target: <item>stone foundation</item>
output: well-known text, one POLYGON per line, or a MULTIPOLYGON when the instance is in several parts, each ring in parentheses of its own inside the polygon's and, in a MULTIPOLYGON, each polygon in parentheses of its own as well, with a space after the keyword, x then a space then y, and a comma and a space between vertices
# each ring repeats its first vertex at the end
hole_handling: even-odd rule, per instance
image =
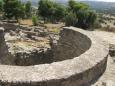
POLYGON ((49 64, 45 64, 30 66, 16 66, 4 65, 0 65, 0 77, 1 85, 4 86, 86 86, 90 84, 90 83, 94 81, 102 75, 106 68, 109 49, 108 45, 103 41, 94 35, 93 33, 76 28, 72 27, 65 27, 62 32, 61 34, 60 40, 58 43, 59 49, 58 47, 55 53, 57 52, 58 53, 54 55, 58 55, 54 58, 58 59, 58 62, 53 62, 49 64), (59 51, 62 49, 64 51, 59 51), (62 44, 67 44, 67 46, 65 45, 62 44))
POLYGON ((36 50, 29 53, 25 52, 20 52, 16 53, 15 60, 15 65, 20 66, 26 66, 35 65, 49 63, 53 62, 53 54, 51 49, 46 49, 48 50, 43 50, 39 51, 41 50, 38 51, 36 50))

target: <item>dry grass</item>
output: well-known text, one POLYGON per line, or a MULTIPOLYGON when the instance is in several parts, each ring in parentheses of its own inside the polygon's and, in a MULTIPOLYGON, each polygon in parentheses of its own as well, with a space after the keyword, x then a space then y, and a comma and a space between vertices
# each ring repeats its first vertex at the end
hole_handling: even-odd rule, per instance
POLYGON ((59 33, 62 27, 65 26, 64 23, 61 23, 55 24, 48 23, 43 26, 47 26, 46 27, 49 32, 59 33))
POLYGON ((114 19, 115 21, 115 16, 109 16, 111 15, 104 14, 102 20, 103 21, 105 22, 101 23, 101 27, 100 30, 111 32, 114 32, 115 34, 115 24, 113 23, 115 23, 114 19))
POLYGON ((30 41, 24 40, 16 40, 8 41, 11 43, 18 46, 23 47, 43 47, 48 46, 49 48, 49 40, 48 40, 44 38, 42 39, 37 41, 29 40, 30 41))
POLYGON ((31 26, 33 25, 32 20, 30 19, 26 19, 22 20, 18 20, 20 21, 20 24, 31 26))
MULTIPOLYGON (((63 23, 54 24, 50 23, 46 23, 48 24, 43 24, 43 26, 45 26, 49 32, 59 33, 61 29, 59 28, 61 28, 66 25, 63 23)), ((25 20, 20 20, 20 24, 25 25, 32 26, 33 24, 31 19, 23 19, 25 20)))

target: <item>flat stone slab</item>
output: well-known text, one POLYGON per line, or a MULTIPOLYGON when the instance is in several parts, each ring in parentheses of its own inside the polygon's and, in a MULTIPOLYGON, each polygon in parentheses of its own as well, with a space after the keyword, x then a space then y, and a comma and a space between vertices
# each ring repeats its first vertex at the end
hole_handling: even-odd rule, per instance
MULTIPOLYGON (((109 50, 109 46, 102 40, 96 36, 95 35, 94 33, 82 30, 78 28, 70 27, 65 27, 63 30, 71 31, 81 33, 81 35, 84 35, 91 40, 91 45, 89 49, 79 56, 72 59, 69 59, 57 62, 54 62, 50 64, 45 64, 30 66, 16 66, 4 65, 0 65, 0 76, 1 84, 4 86, 25 86, 79 86, 84 84, 85 86, 102 75, 106 68, 108 54, 109 50)), ((74 37, 76 39, 70 39, 73 40, 77 39, 77 36, 76 38, 74 37)), ((78 43, 74 43, 72 44, 76 44, 78 43)), ((77 48, 77 45, 76 46, 77 48)))

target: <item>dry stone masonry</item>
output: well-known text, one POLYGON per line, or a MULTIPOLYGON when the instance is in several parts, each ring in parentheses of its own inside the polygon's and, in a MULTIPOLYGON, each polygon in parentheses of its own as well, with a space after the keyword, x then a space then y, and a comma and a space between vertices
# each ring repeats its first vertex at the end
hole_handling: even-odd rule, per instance
MULTIPOLYGON (((1 86, 86 86, 90 84, 90 83, 94 81, 102 75, 106 68, 108 55, 109 49, 108 44, 107 44, 103 41, 94 35, 93 33, 79 29, 80 28, 68 27, 64 27, 60 34, 60 38, 56 47, 55 46, 54 55, 54 62, 47 64, 42 64, 30 66, 16 66, 6 65, 2 64, 3 58, 10 58, 6 56, 8 56, 8 53, 7 48, 3 48, 3 46, 0 46, 0 54, 0 62, 2 62, 0 66, 0 82, 1 86), (7 50, 7 55, 6 53, 7 50)), ((5 43, 2 29, 0 29, 0 41, 2 41, 2 45, 6 44, 5 43)))

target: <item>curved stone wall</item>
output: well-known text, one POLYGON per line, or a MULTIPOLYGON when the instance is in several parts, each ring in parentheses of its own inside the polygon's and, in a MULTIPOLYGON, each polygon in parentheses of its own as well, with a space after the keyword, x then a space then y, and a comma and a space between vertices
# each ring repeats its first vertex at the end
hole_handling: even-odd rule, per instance
POLYGON ((85 35, 80 33, 81 32, 74 31, 70 29, 63 29, 60 34, 60 37, 57 45, 55 49, 53 49, 54 53, 54 61, 60 61, 68 59, 72 59, 72 58, 80 56, 82 54, 89 49, 91 45, 91 41, 88 36, 85 35))
MULTIPOLYGON (((66 55, 68 59, 67 60, 61 59, 64 61, 54 62, 50 64, 45 64, 30 66, 16 66, 4 65, 0 65, 0 84, 3 86, 84 86, 82 85, 86 86, 87 85, 100 76, 105 71, 106 67, 108 54, 109 50, 108 46, 105 42, 101 40, 93 34, 93 33, 76 28, 72 27, 65 27, 62 32, 65 34, 67 33, 69 35, 64 36, 65 39, 63 40, 69 39, 73 41, 71 42, 68 43, 74 43, 70 45, 72 46, 72 48, 69 45, 68 51, 70 48, 72 49, 71 50, 78 46, 78 45, 85 46, 85 48, 78 47, 78 50, 81 49, 82 53, 81 51, 80 54, 75 51, 71 52, 66 52, 67 50, 65 49, 64 50, 66 51, 62 51, 62 52, 68 53, 66 54, 68 55, 60 53, 60 55, 59 59, 61 58, 61 54, 65 59, 66 55), (79 41, 75 41, 73 40, 77 40, 78 37, 79 41), (73 35, 73 37, 68 37, 72 35, 73 35), (71 32, 74 33, 70 35, 71 32), (76 34, 75 37, 73 34, 76 34), (85 50, 82 51, 82 48, 83 49, 85 50), (79 44, 75 43, 78 42, 79 44), (87 42, 85 41, 88 40, 87 42), (76 36, 79 36, 77 37, 76 36)), ((61 42, 60 42, 58 43, 63 43, 61 42)), ((77 48, 74 49, 77 50, 77 48)), ((65 46, 63 47, 66 48, 65 46)))

